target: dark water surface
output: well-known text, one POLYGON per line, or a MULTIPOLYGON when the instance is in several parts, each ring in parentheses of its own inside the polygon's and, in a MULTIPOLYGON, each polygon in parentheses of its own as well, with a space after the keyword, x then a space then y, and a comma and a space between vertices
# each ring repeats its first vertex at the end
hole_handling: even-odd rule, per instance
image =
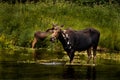
MULTIPOLYGON (((117 62, 114 63, 114 61, 109 61, 109 64, 102 63, 95 66, 91 65, 65 65, 61 64, 57 65, 58 64, 54 65, 53 63, 49 65, 43 64, 36 62, 37 59, 42 60, 46 59, 48 60, 52 58, 53 59, 63 59, 61 58, 65 55, 64 54, 60 54, 60 52, 56 52, 56 55, 52 55, 44 50, 40 51, 39 53, 39 51, 37 52, 39 56, 36 56, 38 55, 31 52, 33 51, 13 51, 15 52, 9 51, 1 51, 0 54, 0 80, 120 80, 120 64, 117 64, 117 62), (46 53, 43 53, 44 52, 46 53)), ((106 61, 108 60, 104 60, 101 62, 106 61)))

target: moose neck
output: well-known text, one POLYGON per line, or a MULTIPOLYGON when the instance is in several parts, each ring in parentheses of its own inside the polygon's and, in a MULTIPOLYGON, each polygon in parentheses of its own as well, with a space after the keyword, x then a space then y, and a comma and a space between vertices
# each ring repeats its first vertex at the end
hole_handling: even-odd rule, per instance
POLYGON ((62 44, 65 50, 67 49, 67 50, 71 48, 71 47, 68 37, 66 35, 68 34, 65 34, 62 30, 59 34, 58 38, 62 44))

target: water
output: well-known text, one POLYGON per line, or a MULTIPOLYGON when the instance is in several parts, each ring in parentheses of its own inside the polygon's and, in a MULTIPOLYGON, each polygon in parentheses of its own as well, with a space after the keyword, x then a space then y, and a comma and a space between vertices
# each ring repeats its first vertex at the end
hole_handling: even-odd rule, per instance
POLYGON ((34 54, 33 51, 19 50, 21 51, 1 51, 0 54, 0 80, 119 80, 120 78, 120 64, 111 60, 112 61, 102 60, 101 61, 101 62, 105 62, 97 65, 83 65, 85 64, 79 65, 65 65, 61 59, 63 58, 65 54, 62 54, 62 53, 58 51, 58 52, 52 54, 45 50, 35 52, 34 54), (57 59, 59 61, 56 61, 56 57, 57 59))

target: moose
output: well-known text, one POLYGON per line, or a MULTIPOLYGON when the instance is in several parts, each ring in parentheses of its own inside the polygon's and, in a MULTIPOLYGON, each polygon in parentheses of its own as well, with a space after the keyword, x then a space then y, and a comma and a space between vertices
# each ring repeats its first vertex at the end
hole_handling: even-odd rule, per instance
POLYGON ((32 48, 34 48, 36 43, 39 41, 37 40, 42 40, 42 41, 46 39, 48 37, 49 33, 52 33, 52 30, 51 29, 47 29, 45 32, 37 31, 34 33, 34 38, 32 44, 32 48))
POLYGON ((88 60, 87 62, 88 64, 91 59, 92 58, 91 49, 93 50, 93 62, 95 65, 96 61, 96 52, 100 36, 100 32, 97 30, 93 28, 87 28, 83 30, 76 30, 68 29, 62 30, 62 28, 64 25, 59 26, 57 25, 53 25, 53 29, 52 27, 53 33, 52 32, 51 36, 50 40, 53 42, 57 39, 61 42, 64 49, 67 53, 67 55, 68 55, 70 59, 70 64, 73 60, 75 51, 83 51, 87 50, 88 60))

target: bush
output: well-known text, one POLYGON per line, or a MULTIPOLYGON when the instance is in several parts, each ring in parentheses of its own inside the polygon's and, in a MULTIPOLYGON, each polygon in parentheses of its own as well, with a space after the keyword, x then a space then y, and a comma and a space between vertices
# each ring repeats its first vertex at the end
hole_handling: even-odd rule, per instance
MULTIPOLYGON (((62 2, 57 2, 56 4, 50 3, 52 2, 47 3, 41 2, 35 4, 31 3, 21 4, 17 4, 13 5, 5 3, 0 3, 0 9, 1 7, 0 14, 0 35, 1 33, 0 39, 4 39, 0 41, 0 42, 2 45, 6 45, 6 43, 4 44, 2 44, 5 38, 5 42, 9 41, 9 45, 19 46, 26 47, 31 47, 31 43, 33 39, 34 33, 39 30, 42 31, 44 31, 52 26, 53 23, 64 24, 66 29, 68 26, 72 27, 74 29, 78 30, 88 27, 93 27, 97 29, 101 32, 101 36, 99 46, 106 47, 112 49, 120 50, 120 40, 119 36, 120 30, 120 17, 119 12, 120 14, 120 9, 118 5, 113 4, 109 5, 104 4, 102 5, 94 5, 93 7, 85 6, 81 6, 77 5, 74 3, 70 4, 68 3, 64 3, 64 1, 62 2), (1 37, 4 35, 5 37, 6 38, 1 37)), ((45 42, 49 45, 51 43, 47 42, 45 42)))

